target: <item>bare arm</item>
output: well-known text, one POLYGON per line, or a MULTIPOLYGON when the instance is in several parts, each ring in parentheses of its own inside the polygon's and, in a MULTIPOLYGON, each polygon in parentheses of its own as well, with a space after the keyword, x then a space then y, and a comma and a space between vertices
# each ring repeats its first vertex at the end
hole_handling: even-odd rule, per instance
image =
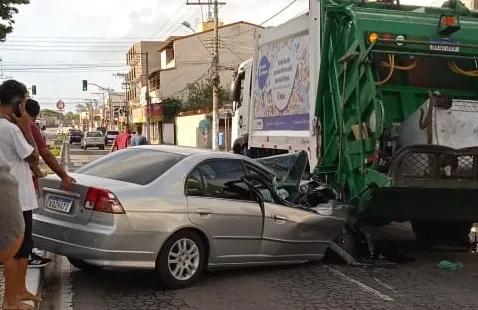
POLYGON ((110 150, 110 153, 114 152, 117 148, 117 138, 115 138, 110 150))
POLYGON ((26 140, 33 148, 34 149, 32 153, 26 158, 24 159, 31 165, 36 165, 36 167, 39 163, 39 153, 35 142, 31 131, 30 127, 21 128, 24 126, 20 127, 20 128, 26 140))
POLYGON ((41 156, 47 165, 62 179, 68 176, 68 175, 56 158, 51 152, 48 147, 46 147, 41 149, 40 148, 39 152, 41 156))

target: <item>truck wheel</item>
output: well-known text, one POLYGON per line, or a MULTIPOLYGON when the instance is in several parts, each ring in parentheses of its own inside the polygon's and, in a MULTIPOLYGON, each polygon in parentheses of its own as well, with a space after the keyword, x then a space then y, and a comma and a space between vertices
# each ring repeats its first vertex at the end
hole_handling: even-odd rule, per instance
POLYGON ((441 245, 458 245, 462 246, 469 244, 469 234, 473 225, 473 222, 462 222, 440 221, 412 221, 412 228, 417 240, 425 244, 434 245, 440 244, 441 245))

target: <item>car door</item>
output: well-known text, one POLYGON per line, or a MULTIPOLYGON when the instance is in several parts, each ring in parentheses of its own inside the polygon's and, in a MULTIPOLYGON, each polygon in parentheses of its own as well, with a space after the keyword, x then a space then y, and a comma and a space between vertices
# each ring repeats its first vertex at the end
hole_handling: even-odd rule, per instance
MULTIPOLYGON (((277 204, 273 201, 271 193, 266 188, 262 188, 264 203, 264 227, 260 250, 260 254, 272 261, 299 261, 322 257, 328 246, 328 242, 339 233, 342 226, 342 220, 324 217, 314 212, 308 211, 298 208, 277 204)), ((246 170, 248 174, 261 174, 261 170, 251 164, 246 164, 246 170)))
POLYGON ((245 170, 242 161, 233 159, 217 159, 206 161, 197 166, 189 175, 186 182, 186 192, 188 204, 188 212, 191 222, 203 228, 208 233, 212 240, 210 258, 210 264, 235 264, 256 261, 259 250, 263 227, 263 220, 262 211, 259 203, 252 200, 252 192, 242 180, 245 170))

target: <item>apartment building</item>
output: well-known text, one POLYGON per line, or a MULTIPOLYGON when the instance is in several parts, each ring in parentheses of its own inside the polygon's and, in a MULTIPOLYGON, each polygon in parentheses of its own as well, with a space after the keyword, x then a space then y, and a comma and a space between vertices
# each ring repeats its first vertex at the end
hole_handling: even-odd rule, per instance
POLYGON ((128 102, 131 109, 145 104, 145 100, 142 100, 141 93, 142 88, 146 86, 148 82, 148 73, 159 69, 161 64, 161 56, 157 51, 163 42, 161 41, 139 41, 130 48, 126 54, 126 61, 130 69, 126 77, 127 88, 126 93, 126 99, 128 102))

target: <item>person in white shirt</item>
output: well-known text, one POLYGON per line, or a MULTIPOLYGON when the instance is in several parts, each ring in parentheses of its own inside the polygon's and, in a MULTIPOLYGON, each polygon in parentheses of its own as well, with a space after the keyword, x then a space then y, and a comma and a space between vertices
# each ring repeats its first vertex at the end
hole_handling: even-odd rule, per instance
POLYGON ((31 118, 24 109, 28 93, 26 85, 14 80, 7 80, 0 85, 0 152, 10 167, 10 172, 16 180, 18 184, 20 206, 23 212, 25 226, 22 244, 14 259, 8 261, 4 263, 5 289, 3 303, 3 309, 34 309, 23 300, 41 301, 41 297, 28 292, 25 281, 27 266, 32 245, 32 211, 38 207, 36 194, 31 173, 30 166, 38 165, 39 156, 30 127, 31 118))

